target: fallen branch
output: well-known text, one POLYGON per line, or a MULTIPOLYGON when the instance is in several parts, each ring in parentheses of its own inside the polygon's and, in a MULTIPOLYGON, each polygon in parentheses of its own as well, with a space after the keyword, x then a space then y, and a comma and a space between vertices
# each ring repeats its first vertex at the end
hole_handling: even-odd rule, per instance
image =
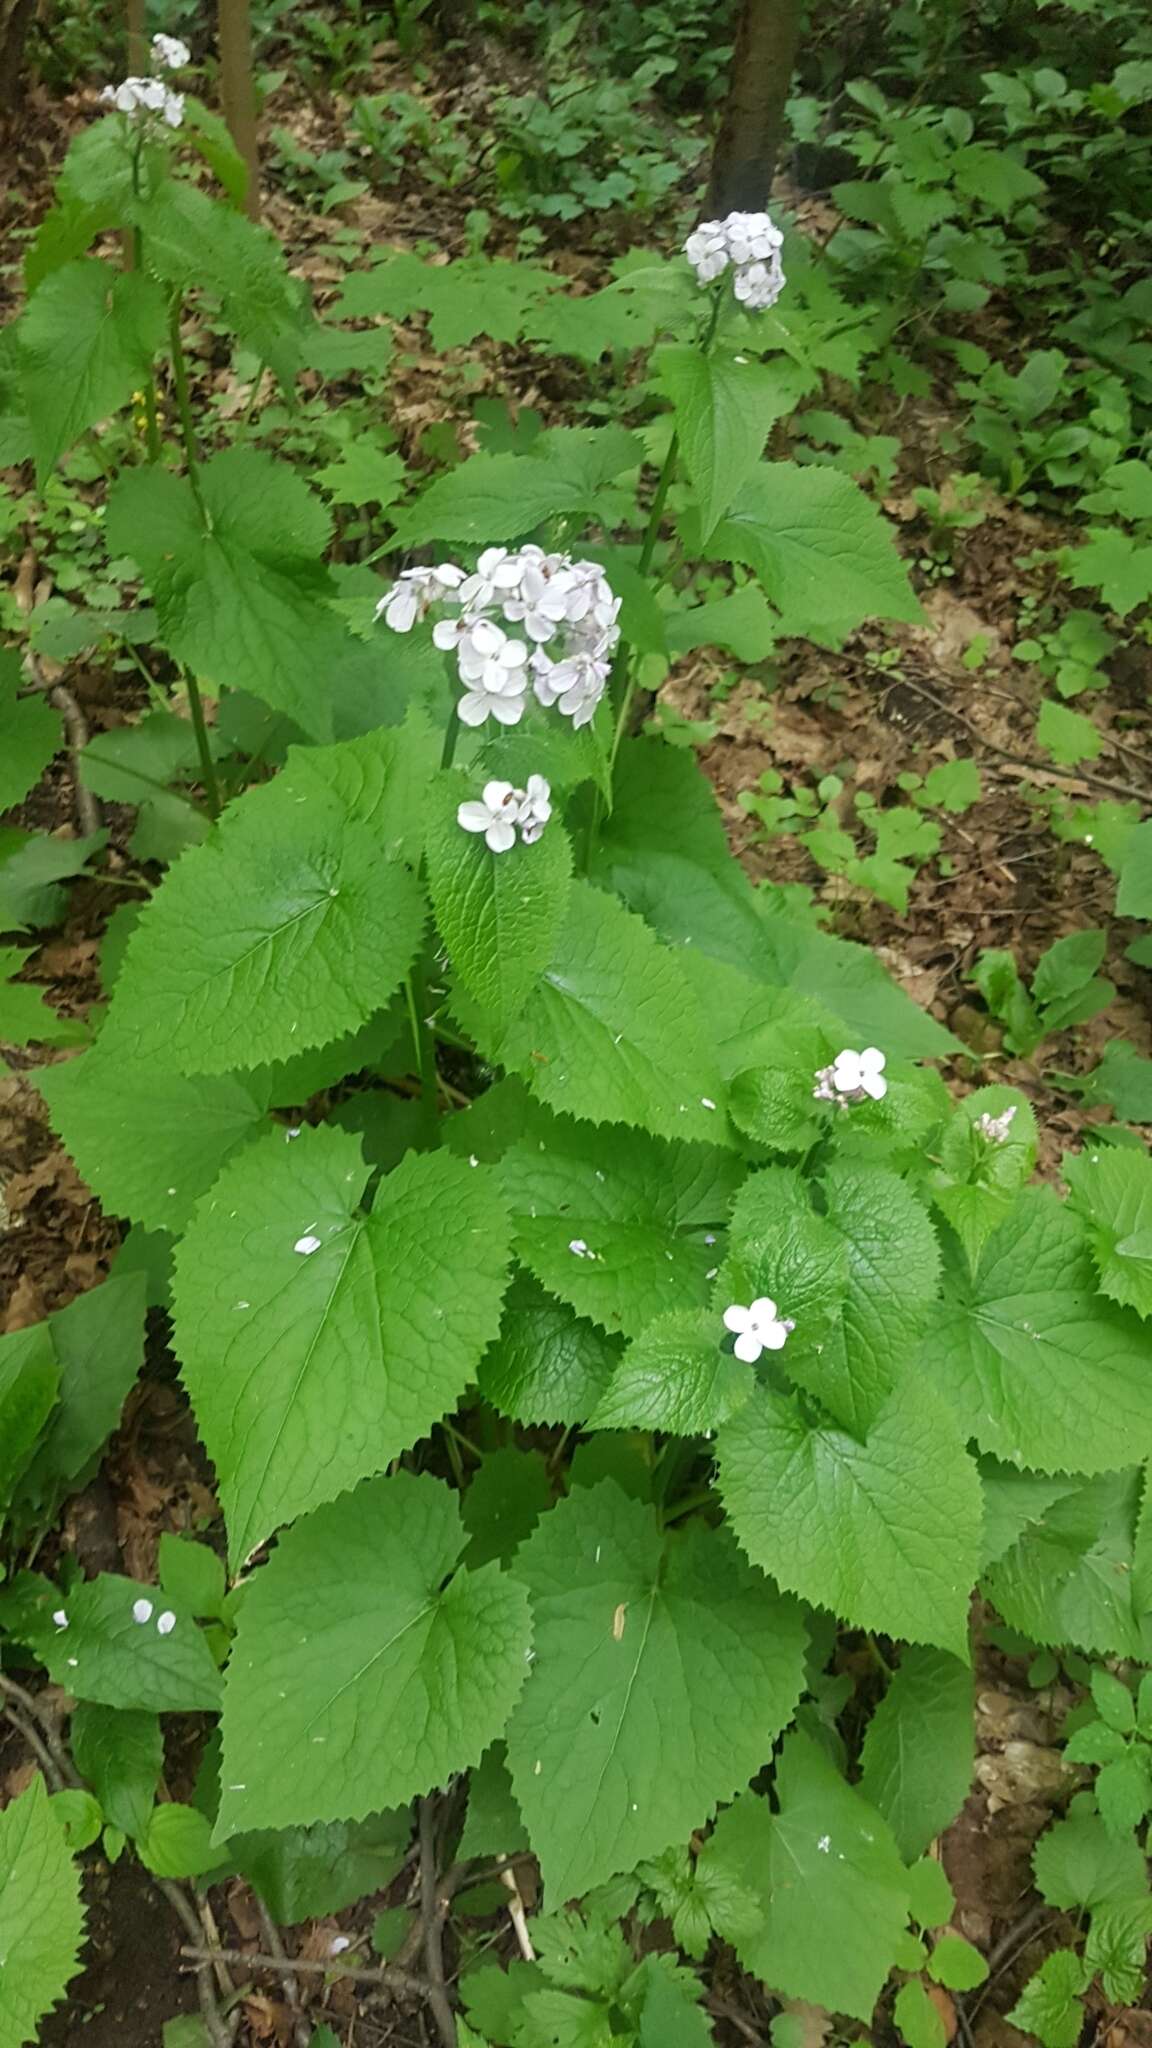
MULTIPOLYGON (((196 1975, 198 1995, 203 2019, 214 2048, 231 2048, 241 2015, 238 2006, 231 2026, 224 2018, 218 2004, 213 1982, 214 1968, 228 1959, 226 1951, 206 1949, 198 1952, 196 1975)), ((201 1927, 195 1908, 176 1883, 165 1879, 156 1879, 159 1888, 188 1933, 197 1942, 201 1935, 201 1927)), ((186 1955, 190 1952, 183 1947, 179 1953, 186 1955)))
MULTIPOLYGON (((373 1983, 417 1997, 428 1998, 431 1988, 426 1979, 391 1965, 359 1965, 336 1958, 316 1960, 293 1957, 287 1965, 292 1972, 342 1977, 373 1983)), ((250 1969, 284 1974, 287 1960, 272 1953, 250 1952, 240 1949, 208 1947, 197 1944, 181 1946, 180 1956, 198 1963, 212 1965, 219 1963, 247 1965, 250 1969)))

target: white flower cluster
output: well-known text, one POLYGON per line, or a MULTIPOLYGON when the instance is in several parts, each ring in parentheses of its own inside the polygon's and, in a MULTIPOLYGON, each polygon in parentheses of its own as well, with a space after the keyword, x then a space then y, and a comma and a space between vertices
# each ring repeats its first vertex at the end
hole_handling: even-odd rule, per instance
POLYGON ((734 272, 733 287, 737 300, 750 311, 767 310, 777 301, 785 285, 780 253, 784 236, 767 213, 730 212, 724 220, 702 222, 689 237, 683 249, 702 287, 710 284, 731 268, 734 272))
POLYGON ((886 1058, 882 1052, 872 1046, 861 1053, 845 1050, 838 1054, 832 1064, 815 1072, 813 1094, 816 1099, 833 1103, 840 1109, 867 1098, 878 1101, 886 1095, 888 1084, 884 1077, 886 1058))
MULTIPOLYGON (((169 127, 178 128, 183 120, 185 100, 183 95, 169 90, 162 78, 132 76, 113 86, 104 86, 100 98, 128 116, 160 116, 169 127)), ((158 34, 152 38, 151 49, 153 64, 157 71, 178 70, 190 62, 190 50, 180 39, 158 34)))
POLYGON ((1006 1108, 998 1117, 986 1112, 975 1120, 975 1128, 989 1144, 1003 1145, 1010 1138, 1011 1127, 1017 1113, 1016 1104, 1006 1108))
POLYGON ((465 693, 457 708, 461 722, 477 728, 491 716, 505 726, 517 725, 526 709, 529 686, 543 707, 555 706, 579 728, 590 721, 604 692, 620 632, 617 623, 620 606, 600 566, 528 544, 514 552, 495 546, 484 551, 471 575, 452 563, 404 571, 376 607, 392 630, 406 632, 435 605, 453 606, 454 613, 437 621, 433 635, 436 646, 455 653, 465 693))
POLYGON ((191 55, 189 47, 180 39, 163 34, 157 34, 152 37, 151 48, 153 63, 158 70, 176 70, 184 68, 190 63, 191 55))
POLYGON ((518 828, 522 843, 531 844, 540 838, 552 812, 550 784, 544 777, 532 774, 523 790, 503 781, 493 780, 484 785, 481 800, 462 803, 457 809, 457 821, 465 831, 476 834, 483 833, 488 847, 495 853, 508 852, 515 842, 518 828))

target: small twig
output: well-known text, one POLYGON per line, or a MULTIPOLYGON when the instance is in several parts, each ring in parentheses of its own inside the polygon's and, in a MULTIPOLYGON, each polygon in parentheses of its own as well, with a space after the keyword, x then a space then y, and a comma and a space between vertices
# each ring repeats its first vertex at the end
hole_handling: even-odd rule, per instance
POLYGON ((504 1866, 500 1872, 500 1881, 511 1894, 508 1910, 521 1954, 525 1961, 535 1962, 536 1956, 528 1928, 524 1904, 514 1869, 504 1866))
MULTIPOLYGON (((1132 786, 1095 775, 1086 770, 1066 770, 1042 764, 1004 748, 984 734, 969 718, 911 675, 903 674, 890 682, 889 689, 901 682, 930 702, 945 716, 960 724, 981 748, 1020 769, 1055 780, 1075 784, 1084 783, 1143 805, 1148 801, 1147 793, 1132 786)), ((861 663, 853 663, 857 668, 871 674, 861 663)))
MULTIPOLYGON (((457 2048, 457 2035, 453 2011, 447 1995, 443 1957, 443 1926, 446 1915, 437 1896, 437 1856, 435 1840, 435 1805, 429 1796, 419 1802, 420 1881, 425 1961, 429 1980, 426 1996, 444 2048, 457 2048)), ((445 1906, 450 1893, 442 1891, 445 1906)))
POLYGON ((1019 1957, 1036 1937, 1045 1922, 1056 1917, 1043 1901, 1034 1904, 1006 1933, 987 1957, 988 1975, 974 2000, 969 2019, 974 2026, 985 2000, 999 1977, 1008 1966, 1019 1957))
MULTIPOLYGON (((203 2019, 214 2048, 231 2048, 232 2031, 220 2011, 213 1985, 213 1968, 217 1960, 228 1960, 226 1951, 201 1950, 197 1946, 197 1990, 203 2019)), ((193 1941, 199 1944, 202 1931, 195 1909, 176 1883, 165 1879, 156 1879, 158 1886, 193 1941)), ((180 1954, 185 1955, 190 1952, 182 1947, 180 1954)))
MULTIPOLYGON (((344 1977, 381 1985, 419 1997, 429 1998, 431 1988, 424 1978, 391 1965, 375 1966, 346 1963, 338 1958, 315 1960, 293 1957, 290 1965, 292 1972, 344 1977)), ((206 1948, 198 1944, 181 1946, 180 1955, 199 1964, 210 1965, 220 1962, 247 1966, 253 1970, 267 1970, 283 1975, 286 1960, 273 1954, 226 1948, 206 1948)))
POLYGON ((38 1760, 49 1787, 54 1792, 64 1789, 64 1782, 45 1742, 34 1725, 24 1719, 17 1707, 9 1706, 3 1709, 3 1715, 38 1760))
MULTIPOLYGON (((207 1895, 194 1898, 194 1905, 198 1915, 202 1937, 209 1947, 220 1948, 220 1933, 207 1895)), ((216 1977, 218 1989, 226 2001, 233 2001, 235 1994, 235 1986, 228 1967, 222 1960, 216 1964, 216 1977)))
POLYGON ((298 2048, 305 2048, 311 2037, 311 2029, 300 2010, 301 2000, 299 1979, 293 1970, 278 1929, 263 1901, 258 1899, 257 1904, 269 1951, 283 1960, 281 1974, 287 2003, 295 2011, 294 2033, 298 2048))
POLYGON ((16 1706, 22 1718, 32 1725, 24 1732, 31 1745, 31 1731, 36 1730, 53 1763, 55 1774, 63 1786, 78 1787, 81 1782, 61 1741, 51 1718, 35 1697, 15 1681, 0 1672, 0 1693, 16 1706))
POLYGON ((737 2009, 724 1999, 716 1996, 712 1996, 704 2000, 706 2010, 731 2024, 748 2040, 755 2044, 757 2048, 762 2048, 764 2037, 737 2009))

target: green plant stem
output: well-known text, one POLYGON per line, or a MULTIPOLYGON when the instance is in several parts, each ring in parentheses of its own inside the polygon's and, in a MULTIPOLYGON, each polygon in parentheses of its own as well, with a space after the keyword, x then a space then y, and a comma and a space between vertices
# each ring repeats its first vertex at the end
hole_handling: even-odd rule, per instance
POLYGON ((893 1675, 893 1669, 881 1650, 873 1634, 868 1633, 866 1638, 869 1651, 877 1667, 886 1678, 891 1679, 893 1675))
POLYGON ((641 547, 638 569, 640 576, 646 576, 650 571, 657 543, 665 505, 676 467, 680 446, 678 433, 673 431, 657 482, 641 547))
POLYGON ((434 1042, 431 1030, 426 1020, 427 992, 422 966, 418 962, 406 978, 405 989, 412 1035, 414 1060, 420 1083, 420 1096, 434 1126, 439 1117, 439 1103, 434 1042))
POLYGON ((446 725, 440 763, 441 770, 447 770, 452 764, 458 739, 460 721, 454 709, 446 725))
POLYGON ((664 1513, 664 1522, 666 1526, 684 1518, 702 1507, 717 1504, 717 1497, 712 1487, 703 1487, 692 1492, 671 1504, 664 1513))
MULTIPOLYGON (((651 571, 669 491, 675 475, 680 449, 679 433, 673 430, 657 481, 641 545, 638 567, 640 577, 647 577, 651 571)), ((609 758, 609 780, 613 779, 620 746, 628 730, 638 685, 639 660, 634 650, 626 647, 622 649, 624 682, 619 703, 609 758)), ((585 845, 584 870, 588 869, 598 839, 604 812, 604 798, 598 789, 594 796, 585 845)), ((724 290, 718 290, 714 297, 709 321, 701 342, 701 353, 706 356, 710 352, 718 327, 725 299, 724 290)))
POLYGON ((213 821, 219 816, 222 804, 215 766, 211 751, 201 693, 197 682, 190 672, 185 672, 184 679, 187 690, 192 723, 196 741, 207 806, 213 821))
POLYGON ((169 320, 170 348, 175 389, 189 479, 198 505, 203 513, 204 508, 200 485, 199 468, 186 362, 180 330, 181 303, 178 297, 172 303, 169 320))
POLYGON ((254 380, 250 397, 241 420, 241 431, 246 434, 250 428, 255 412, 267 364, 261 358, 254 380))
MULTIPOLYGON (((157 463, 161 456, 161 447, 155 379, 150 366, 143 390, 146 428, 146 441, 149 463, 157 463)), ((142 230, 135 226, 132 231, 132 266, 142 275, 144 270, 144 248, 142 230)), ((134 148, 132 160, 132 180, 134 196, 138 198, 140 191, 140 165, 143 136, 141 131, 134 148)))

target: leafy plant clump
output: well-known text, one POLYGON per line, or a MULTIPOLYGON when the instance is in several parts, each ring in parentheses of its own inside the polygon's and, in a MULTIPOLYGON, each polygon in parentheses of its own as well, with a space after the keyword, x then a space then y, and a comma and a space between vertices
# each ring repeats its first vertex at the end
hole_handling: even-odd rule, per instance
MULTIPOLYGON (((1037 1124, 1022 1093, 993 1085, 954 1101, 932 1063, 960 1048, 871 958, 754 889, 730 853, 716 801, 690 754, 637 732, 638 712, 677 648, 727 641, 734 609, 775 633, 843 635, 867 618, 920 616, 882 515, 832 466, 764 460, 769 430, 791 403, 761 326, 784 291, 789 245, 766 215, 703 223, 680 256, 634 269, 589 301, 520 266, 396 259, 382 288, 448 319, 546 317, 652 351, 645 438, 620 425, 556 429, 421 480, 389 471, 395 577, 329 564, 330 512, 292 462, 237 440, 207 454, 187 375, 191 335, 219 329, 283 384, 366 337, 313 319, 272 238, 242 215, 243 169, 210 110, 158 80, 138 81, 74 144, 28 260, 29 302, 4 351, 10 418, 45 482, 73 446, 139 397, 142 433, 119 437, 107 544, 154 614, 152 708, 131 739, 86 750, 91 786, 151 805, 146 858, 165 868, 105 949, 106 1009, 81 1052, 35 1073, 54 1127, 107 1210, 132 1226, 111 1278, 58 1315, 0 1340, 0 1499, 9 1572, 0 1597, 4 1665, 71 1698, 70 1773, 50 1804, 39 1778, 0 1817, 0 2048, 26 2042, 75 1971, 82 1917, 72 1856, 97 1839, 167 1881, 245 1877, 286 1925, 386 1888, 418 1835, 422 1865, 537 1859, 544 1907, 513 1970, 464 1954, 461 2042, 697 2044, 709 2038, 698 1965, 715 1936, 776 1999, 809 2001, 866 2024, 895 1969, 894 2022, 914 2048, 935 2044, 929 1982, 963 1991, 983 1976, 928 1847, 966 1796, 973 1734, 969 1611, 975 1588, 1031 1643, 1146 1657, 1147 1455, 1152 1439, 1152 1168, 1123 1148, 1068 1162, 1068 1200, 1036 1182, 1037 1124), (140 1366, 146 1303, 170 1308, 172 1347, 224 1514, 220 1548, 166 1536, 155 1585, 46 1562, 39 1539, 100 1452, 140 1366), (160 1799, 164 1715, 208 1715, 216 1726, 187 1800, 160 1799), (839 1729, 838 1629, 873 1658, 851 1750, 839 1729), (732 578, 728 596, 695 605, 677 555, 732 578), (668 1919, 676 1946, 639 1954, 627 1931, 668 1919), (133 270, 86 252, 116 229, 133 241, 133 270), (188 175, 187 143, 220 178, 220 197, 188 175)), ((1147 1807, 1147 1699, 1098 1688, 1102 1728, 1078 1743, 1102 1767, 1095 1832, 1132 1850, 1147 1807)), ((980 985, 1021 1046, 1099 1004, 1096 943, 1045 960, 1029 994, 993 955, 980 985)), ((0 699, 9 802, 27 793, 59 739, 59 723, 14 663, 0 699)), ((923 803, 962 809, 968 778, 951 774, 874 830, 890 890, 925 846, 923 803)), ((42 923, 33 836, 5 852, 14 931, 42 923)), ((1083 1990, 1089 1957, 1043 1997, 1083 1990)))

